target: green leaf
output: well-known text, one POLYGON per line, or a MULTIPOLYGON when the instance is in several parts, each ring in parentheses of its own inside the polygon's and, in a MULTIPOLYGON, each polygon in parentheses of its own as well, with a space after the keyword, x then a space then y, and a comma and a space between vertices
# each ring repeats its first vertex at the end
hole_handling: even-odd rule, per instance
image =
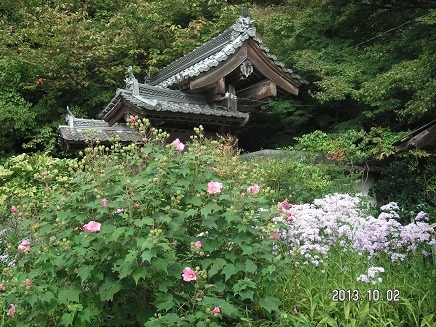
POLYGON ((152 218, 150 217, 146 217, 139 219, 135 219, 134 221, 134 225, 140 228, 141 228, 145 225, 149 226, 153 225, 154 222, 152 218))
POLYGON ((69 326, 73 324, 73 322, 75 314, 74 312, 70 313, 65 313, 61 316, 60 325, 69 326))
POLYGON ((212 266, 211 267, 208 272, 208 276, 211 277, 218 273, 218 271, 222 269, 227 262, 227 261, 222 258, 217 258, 214 262, 212 266))
POLYGON ((203 220, 203 225, 209 229, 218 229, 218 227, 215 221, 218 217, 214 216, 208 216, 207 218, 203 220))
POLYGON ((39 296, 40 300, 49 304, 53 301, 57 301, 54 294, 50 291, 44 291, 46 292, 41 292, 39 296))
POLYGON ((322 319, 319 323, 320 326, 323 323, 327 324, 329 326, 334 327, 338 327, 338 325, 336 321, 331 317, 326 317, 322 319))
POLYGON ((124 234, 128 228, 126 227, 119 227, 115 229, 108 239, 108 241, 112 242, 113 241, 118 241, 118 240, 122 234, 124 234))
POLYGON ((152 304, 156 306, 157 309, 162 310, 168 310, 172 309, 175 305, 175 302, 172 294, 170 293, 156 293, 157 297, 156 302, 155 300, 152 304))
POLYGON ((148 275, 146 269, 143 267, 136 267, 131 274, 135 281, 136 285, 137 285, 140 279, 147 279, 145 278, 149 276, 148 275))
POLYGON ((148 250, 144 250, 141 256, 142 260, 142 262, 146 262, 144 261, 150 262, 153 257, 156 257, 157 253, 157 249, 156 248, 152 248, 148 250))
POLYGON ((282 302, 278 299, 275 297, 271 296, 267 296, 265 297, 260 299, 259 302, 259 306, 266 310, 269 314, 270 313, 273 311, 279 311, 279 306, 282 305, 282 302))
POLYGON ((111 269, 115 272, 119 272, 118 278, 121 279, 122 279, 131 274, 131 273, 136 266, 137 265, 133 262, 128 262, 124 259, 118 259, 114 264, 113 269, 111 269))
POLYGON ((34 305, 38 300, 38 296, 36 294, 32 294, 32 295, 26 297, 27 302, 31 305, 32 308, 34 305))
POLYGON ((242 250, 243 250, 242 256, 243 255, 251 255, 254 251, 253 246, 249 244, 243 244, 241 245, 240 245, 242 250))
POLYGON ((234 264, 230 263, 226 265, 225 265, 223 269, 222 270, 221 274, 224 274, 225 276, 225 281, 227 281, 231 276, 235 275, 238 271, 238 270, 234 264))
POLYGON ((99 289, 100 300, 103 301, 111 301, 113 300, 113 296, 122 288, 122 283, 118 280, 114 280, 113 278, 107 277, 102 284, 99 289))
POLYGON ((66 304, 70 303, 71 302, 75 302, 79 303, 79 298, 81 291, 78 287, 71 286, 66 289, 63 289, 59 290, 58 295, 58 299, 59 303, 66 304))
POLYGON ((82 283, 83 284, 85 280, 86 280, 90 277, 92 272, 94 268, 94 266, 88 265, 81 265, 77 270, 77 274, 80 278, 82 283))
POLYGON ((215 203, 207 203, 200 211, 201 215, 206 218, 207 217, 213 212, 218 210, 221 207, 215 203))
POLYGON ((185 196, 187 197, 183 198, 183 202, 187 204, 192 204, 192 205, 197 207, 202 205, 203 203, 201 199, 195 196, 185 196))
POLYGON ((168 261, 165 259, 161 258, 157 258, 153 260, 152 259, 151 263, 154 268, 158 271, 162 271, 166 273, 168 273, 167 269, 168 267, 168 261))
POLYGON ((246 268, 245 269, 246 272, 251 273, 255 273, 257 270, 257 266, 251 259, 247 259, 245 263, 246 268))

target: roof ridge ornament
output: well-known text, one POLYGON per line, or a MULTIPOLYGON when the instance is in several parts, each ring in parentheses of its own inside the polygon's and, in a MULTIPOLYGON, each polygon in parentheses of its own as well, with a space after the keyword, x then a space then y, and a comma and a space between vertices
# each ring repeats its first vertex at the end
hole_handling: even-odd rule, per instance
POLYGON ((256 32, 256 28, 252 26, 253 21, 248 15, 248 10, 245 6, 244 8, 243 6, 241 16, 237 19, 235 24, 232 26, 232 30, 231 39, 234 40, 239 34, 246 33, 250 36, 254 37, 256 32))
POLYGON ((129 77, 124 80, 126 82, 126 86, 125 89, 128 90, 133 91, 131 92, 135 95, 139 95, 139 86, 138 81, 135 77, 133 73, 133 69, 130 65, 127 69, 127 71, 129 75, 129 77))

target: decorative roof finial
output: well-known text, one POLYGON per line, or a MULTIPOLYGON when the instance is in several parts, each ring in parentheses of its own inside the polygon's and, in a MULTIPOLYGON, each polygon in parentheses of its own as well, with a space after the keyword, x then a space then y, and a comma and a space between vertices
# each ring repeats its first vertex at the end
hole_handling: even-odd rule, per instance
POLYGON ((248 10, 245 6, 244 8, 243 6, 241 16, 237 19, 235 24, 232 27, 233 31, 236 32, 232 36, 233 40, 236 37, 238 33, 246 33, 251 36, 254 36, 256 31, 252 24, 255 21, 248 17, 248 10))
POLYGON ((245 18, 248 17, 249 11, 248 13, 248 9, 247 7, 243 7, 242 10, 241 16, 245 18))

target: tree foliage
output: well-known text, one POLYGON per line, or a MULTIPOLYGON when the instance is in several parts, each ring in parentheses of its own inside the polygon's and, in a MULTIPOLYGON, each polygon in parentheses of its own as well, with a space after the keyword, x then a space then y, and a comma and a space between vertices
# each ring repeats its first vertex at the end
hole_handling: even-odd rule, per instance
MULTIPOLYGON (((23 142, 27 149, 55 149, 56 126, 62 123, 67 104, 77 114, 86 118, 94 118, 109 101, 117 87, 123 86, 127 66, 132 66, 137 77, 142 80, 165 65, 205 42, 232 24, 240 13, 241 5, 249 6, 259 34, 273 54, 308 80, 310 84, 303 88, 299 97, 271 104, 261 112, 258 121, 262 121, 266 115, 281 122, 266 131, 253 119, 244 132, 247 140, 274 134, 276 139, 265 143, 272 147, 291 143, 292 137, 319 129, 326 131, 368 130, 374 126, 388 127, 396 131, 416 127, 432 118, 435 112, 435 37, 433 31, 435 23, 435 6, 432 0, 362 0, 260 1, 188 0, 143 1, 135 0, 127 2, 94 0, 66 2, 58 0, 44 1, 20 1, 4 0, 0 5, 0 30, 4 41, 0 45, 0 64, 2 89, 0 96, 4 126, 0 136, 1 153, 21 152, 23 142)), ((257 141, 246 147, 252 151, 257 141)))

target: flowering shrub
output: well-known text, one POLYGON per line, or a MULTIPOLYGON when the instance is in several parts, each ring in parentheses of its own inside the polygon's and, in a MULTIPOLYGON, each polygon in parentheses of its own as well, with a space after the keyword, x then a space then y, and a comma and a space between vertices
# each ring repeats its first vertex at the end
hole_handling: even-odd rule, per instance
POLYGON ((165 144, 166 134, 150 129, 147 121, 134 118, 134 123, 145 143, 120 146, 88 148, 79 168, 70 181, 62 187, 36 197, 14 204, 18 209, 27 205, 37 209, 30 215, 22 213, 20 225, 27 226, 26 244, 20 244, 26 251, 17 249, 18 244, 7 249, 6 254, 16 261, 2 274, 2 287, 9 292, 1 294, 4 305, 15 305, 7 324, 21 326, 114 326, 118 325, 173 326, 215 326, 237 322, 245 311, 255 307, 262 316, 279 309, 280 301, 271 296, 261 297, 254 295, 257 289, 277 282, 277 271, 285 269, 289 260, 277 261, 272 251, 274 238, 268 236, 279 228, 280 222, 272 223, 267 209, 270 205, 259 186, 247 195, 246 190, 251 184, 236 174, 233 179, 236 164, 227 153, 231 148, 216 141, 205 141, 199 128, 187 152, 181 151, 180 144, 165 144))

